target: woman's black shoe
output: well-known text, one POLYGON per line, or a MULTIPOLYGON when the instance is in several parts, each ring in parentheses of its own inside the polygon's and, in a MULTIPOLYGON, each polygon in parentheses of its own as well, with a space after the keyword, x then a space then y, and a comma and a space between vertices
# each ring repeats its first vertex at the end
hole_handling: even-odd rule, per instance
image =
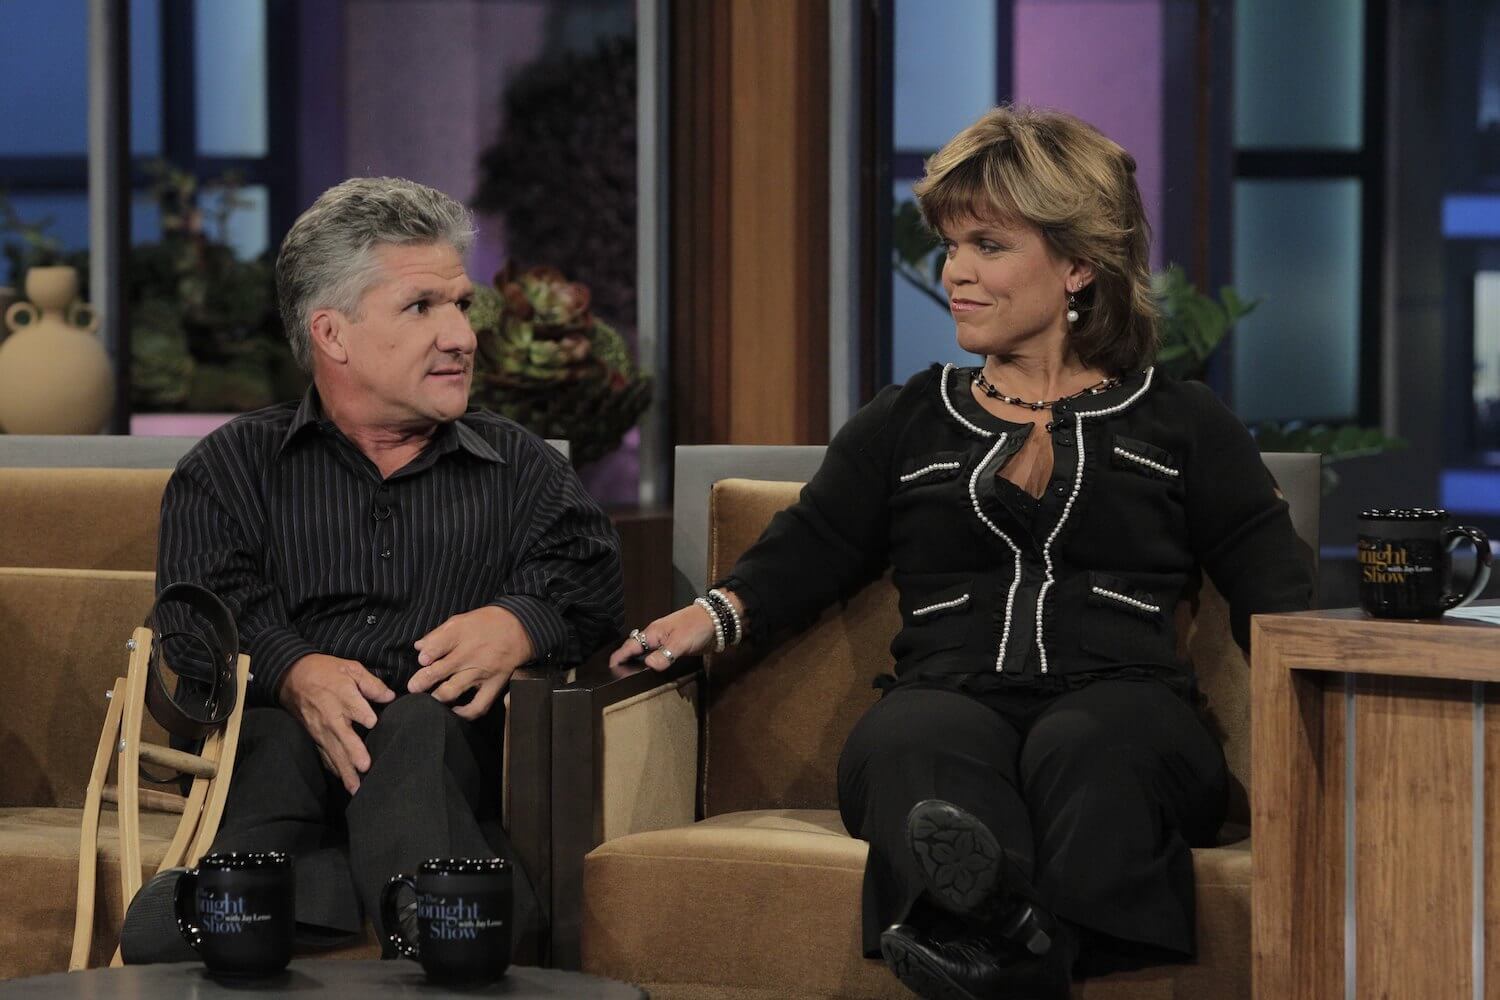
POLYGON ((950 940, 932 939, 908 925, 895 925, 881 934, 881 952, 886 963, 902 983, 925 1000, 991 1000, 1000 996, 1009 1000, 1069 1000, 1071 993, 1071 970, 1076 948, 1071 937, 1064 931, 1056 945, 1046 956, 1027 955, 999 960, 986 940, 968 934, 950 940))
POLYGON ((915 804, 908 816, 906 833, 908 847, 916 858, 930 898, 942 908, 983 926, 988 931, 1036 956, 1048 953, 1056 932, 1056 922, 1041 904, 1034 890, 980 819, 944 800, 930 799, 915 804))
POLYGON ((886 964, 903 984, 925 1000, 981 1000, 1004 995, 1005 982, 998 962, 984 942, 974 938, 963 938, 948 942, 939 942, 928 939, 910 925, 891 926, 881 934, 881 952, 886 964))

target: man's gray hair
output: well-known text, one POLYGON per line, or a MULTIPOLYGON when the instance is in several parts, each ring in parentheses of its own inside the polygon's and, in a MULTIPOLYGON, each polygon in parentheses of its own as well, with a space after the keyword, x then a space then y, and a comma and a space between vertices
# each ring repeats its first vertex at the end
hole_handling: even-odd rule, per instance
POLYGON ((472 216, 463 205, 435 189, 401 178, 351 178, 325 191, 295 222, 280 246, 275 268, 279 308, 295 358, 305 371, 312 371, 311 316, 316 309, 334 308, 356 319, 361 301, 376 277, 376 249, 383 245, 450 244, 462 257, 470 250, 476 233, 472 216))

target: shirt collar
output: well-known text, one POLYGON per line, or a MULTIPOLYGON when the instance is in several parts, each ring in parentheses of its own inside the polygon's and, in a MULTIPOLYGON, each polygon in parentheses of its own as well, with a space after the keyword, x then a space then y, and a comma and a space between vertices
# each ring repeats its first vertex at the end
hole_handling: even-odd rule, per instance
MULTIPOLYGON (((434 439, 432 447, 435 455, 440 455, 456 449, 461 449, 482 460, 501 464, 505 461, 489 442, 465 421, 477 410, 470 409, 464 416, 440 428, 434 439)), ((304 395, 283 438, 278 452, 278 456, 309 426, 325 424, 332 428, 331 422, 326 420, 315 386, 310 386, 304 395)))

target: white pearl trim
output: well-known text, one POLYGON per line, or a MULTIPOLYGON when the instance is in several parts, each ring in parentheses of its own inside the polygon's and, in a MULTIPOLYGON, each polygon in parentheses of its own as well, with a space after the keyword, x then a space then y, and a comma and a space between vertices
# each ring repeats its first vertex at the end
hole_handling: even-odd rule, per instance
POLYGON ((935 612, 949 609, 966 604, 970 599, 971 594, 965 593, 959 597, 912 610, 913 617, 921 617, 935 612))
POLYGON ((1111 599, 1137 609, 1159 615, 1161 607, 1107 589, 1099 586, 1092 586, 1091 590, 1094 594, 1111 599))
POLYGON ((1055 581, 1051 552, 1052 545, 1062 529, 1080 492, 1086 460, 1083 430, 1084 419, 1088 417, 1105 416, 1118 412, 1132 405, 1147 392, 1152 382, 1155 366, 1147 369, 1142 386, 1120 403, 1094 411, 1080 411, 1075 414, 1074 426, 1077 455, 1074 485, 1060 517, 1043 546, 1044 563, 1046 576, 1039 590, 1036 606, 1036 631, 1035 636, 1040 662, 1040 673, 1047 674, 1048 668, 1043 626, 1045 596, 1049 588, 1055 581))
POLYGON ((1136 454, 1116 445, 1113 449, 1114 454, 1168 476, 1175 477, 1180 475, 1179 470, 1136 454))
POLYGON ((957 469, 961 467, 961 461, 933 463, 912 472, 903 475, 898 478, 901 483, 906 483, 937 471, 957 469))
POLYGON ((948 385, 949 375, 956 366, 952 363, 946 363, 942 371, 940 385, 940 394, 946 408, 955 421, 973 433, 981 437, 993 437, 995 432, 984 429, 971 422, 958 413, 949 396, 948 385))
POLYGON ((1013 579, 1006 601, 1004 625, 996 656, 996 671, 1002 671, 1010 629, 1014 600, 1020 582, 1022 567, 1021 554, 1018 546, 996 525, 984 513, 977 496, 977 483, 979 475, 1005 443, 1009 433, 1002 433, 992 448, 976 466, 970 478, 968 486, 972 508, 980 521, 1007 544, 1015 558, 1013 579))

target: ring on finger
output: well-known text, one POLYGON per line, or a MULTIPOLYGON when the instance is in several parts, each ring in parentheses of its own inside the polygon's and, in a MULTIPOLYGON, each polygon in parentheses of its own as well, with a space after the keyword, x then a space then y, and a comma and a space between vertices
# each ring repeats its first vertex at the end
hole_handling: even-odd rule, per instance
POLYGON ((670 666, 675 660, 676 655, 670 650, 664 647, 662 647, 656 650, 658 652, 664 657, 670 666))
POLYGON ((629 637, 641 646, 643 653, 649 653, 655 649, 646 638, 641 629, 637 628, 631 630, 629 637))

